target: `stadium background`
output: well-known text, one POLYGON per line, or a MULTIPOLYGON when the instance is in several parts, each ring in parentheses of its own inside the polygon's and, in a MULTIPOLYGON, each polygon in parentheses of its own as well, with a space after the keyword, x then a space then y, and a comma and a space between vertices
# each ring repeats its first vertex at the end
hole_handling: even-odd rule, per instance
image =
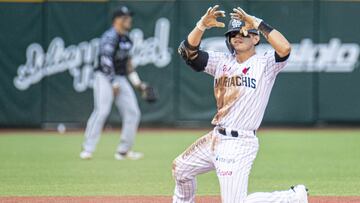
MULTIPOLYGON (((83 126, 92 111, 93 101, 91 88, 74 88, 75 79, 71 72, 76 68, 84 83, 86 65, 94 66, 96 57, 88 56, 86 51, 82 51, 77 66, 70 63, 61 63, 62 68, 56 69, 56 64, 48 69, 41 65, 35 66, 28 65, 27 74, 34 72, 46 74, 55 68, 57 72, 43 78, 23 90, 15 87, 15 79, 19 74, 21 65, 28 63, 32 57, 39 61, 35 54, 27 57, 26 50, 30 44, 38 43, 45 53, 49 53, 48 48, 54 38, 61 38, 65 48, 73 45, 80 49, 80 42, 88 42, 98 37, 109 27, 112 9, 119 5, 126 5, 135 12, 133 27, 139 29, 143 34, 144 43, 139 43, 137 56, 151 55, 156 58, 162 55, 165 67, 157 67, 153 61, 145 61, 139 57, 139 62, 144 64, 137 67, 141 77, 159 89, 160 101, 152 106, 141 101, 142 119, 142 126, 202 126, 208 124, 215 112, 212 85, 212 78, 204 74, 197 74, 185 66, 177 53, 178 44, 194 25, 195 21, 201 17, 201 12, 209 6, 209 1, 33 1, 27 2, 0 2, 0 22, 1 28, 0 49, 0 125, 4 127, 51 127, 63 122, 70 126, 83 126), (170 37, 165 49, 157 40, 155 29, 156 21, 166 18, 170 24, 169 31, 163 26, 160 32, 170 37), (170 57, 170 61, 166 62, 166 57, 170 57), (163 56, 159 50, 165 51, 163 56)), ((340 52, 344 59, 349 54, 336 46, 331 49, 329 41, 335 38, 340 39, 340 46, 350 42, 355 48, 355 56, 359 58, 360 26, 356 26, 359 15, 360 3, 350 1, 260 1, 214 1, 220 3, 223 9, 228 10, 240 3, 249 13, 253 13, 269 22, 285 34, 291 43, 300 44, 303 39, 311 39, 314 45, 323 44, 321 51, 319 47, 304 49, 308 54, 293 53, 293 58, 298 56, 304 59, 300 69, 294 72, 284 72, 279 75, 271 96, 263 124, 288 125, 346 124, 359 124, 360 118, 359 63, 354 64, 349 72, 333 62, 340 52), (321 64, 324 58, 330 58, 327 65, 321 64), (311 64, 317 64, 318 69, 313 69, 311 64), (336 71, 330 71, 335 66, 336 71)), ((207 32, 205 37, 221 37, 225 29, 212 29, 207 32)), ((115 109, 108 122, 116 125, 121 122, 115 109)))
MULTIPOLYGON (((261 146, 252 170, 249 185, 249 192, 282 190, 294 184, 305 183, 310 189, 310 203, 323 203, 360 202, 360 129, 360 73, 359 69, 360 37, 359 14, 360 2, 356 0, 253 0, 238 1, 176 0, 171 1, 153 0, 113 1, 99 0, 0 0, 0 203, 27 202, 159 202, 171 202, 174 185, 171 173, 171 164, 174 158, 198 138, 211 129, 210 121, 216 110, 213 95, 212 78, 206 74, 196 73, 186 66, 177 53, 178 44, 194 26, 196 22, 210 5, 219 4, 226 12, 239 5, 252 14, 264 19, 284 34, 292 44, 292 53, 287 67, 279 74, 271 95, 262 127, 257 133, 261 146), (97 38, 110 26, 111 10, 120 5, 127 5, 135 14, 131 34, 135 39, 134 60, 141 78, 159 89, 160 101, 151 105, 139 99, 142 116, 141 128, 136 139, 134 150, 144 152, 145 158, 138 161, 114 161, 113 154, 119 139, 121 120, 114 107, 107 124, 116 129, 104 131, 93 160, 85 162, 78 157, 83 139, 83 128, 93 108, 91 81, 93 69, 96 65, 97 38), (277 126, 274 128, 263 128, 263 126, 277 126), (180 129, 176 127, 200 129, 180 129)), ((219 202, 219 188, 216 175, 212 172, 198 177, 198 194, 205 203, 219 202)), ((223 35, 225 29, 212 29, 206 32, 202 46, 207 49, 226 50, 223 35)), ((264 39, 258 49, 259 53, 267 48, 264 39)))

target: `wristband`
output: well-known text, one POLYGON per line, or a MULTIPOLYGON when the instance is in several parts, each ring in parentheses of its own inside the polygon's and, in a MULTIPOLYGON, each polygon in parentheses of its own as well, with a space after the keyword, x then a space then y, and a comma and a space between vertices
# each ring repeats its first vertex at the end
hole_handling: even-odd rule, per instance
POLYGON ((265 38, 267 38, 269 33, 275 28, 272 27, 268 24, 263 21, 262 20, 258 28, 258 29, 262 34, 265 38))

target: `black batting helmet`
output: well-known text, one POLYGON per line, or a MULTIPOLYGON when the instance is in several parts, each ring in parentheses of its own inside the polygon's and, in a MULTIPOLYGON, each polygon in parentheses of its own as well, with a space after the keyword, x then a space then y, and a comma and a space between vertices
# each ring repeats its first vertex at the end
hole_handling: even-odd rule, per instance
MULTIPOLYGON (((226 44, 228 48, 231 53, 235 53, 233 52, 235 51, 230 42, 230 33, 235 32, 240 32, 242 27, 245 26, 245 22, 243 21, 238 20, 234 19, 229 20, 228 29, 224 34, 226 38, 226 44)), ((259 31, 255 29, 251 29, 246 31, 248 31, 248 33, 259 35, 259 31)))

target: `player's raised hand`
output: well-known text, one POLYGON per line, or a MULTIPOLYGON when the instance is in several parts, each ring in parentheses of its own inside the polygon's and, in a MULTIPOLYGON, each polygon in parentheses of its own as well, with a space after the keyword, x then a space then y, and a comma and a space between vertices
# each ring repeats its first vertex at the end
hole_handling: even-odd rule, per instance
POLYGON ((231 18, 233 19, 240 20, 245 22, 245 26, 242 28, 242 32, 246 35, 247 35, 247 30, 254 29, 258 29, 259 26, 262 20, 254 16, 247 14, 244 10, 239 7, 235 8, 234 8, 232 13, 230 13, 231 18))
POLYGON ((206 29, 208 29, 214 27, 225 27, 225 24, 222 22, 217 21, 217 18, 221 17, 225 17, 225 11, 219 10, 218 11, 219 5, 215 5, 214 7, 209 7, 209 8, 206 13, 202 16, 201 20, 197 23, 197 27, 201 30, 203 31, 206 29))

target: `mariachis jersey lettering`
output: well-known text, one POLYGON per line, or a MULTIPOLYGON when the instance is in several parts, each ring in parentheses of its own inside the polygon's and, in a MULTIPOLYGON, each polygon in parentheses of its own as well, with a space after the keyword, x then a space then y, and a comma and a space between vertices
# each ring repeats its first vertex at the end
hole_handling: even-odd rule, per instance
POLYGON ((275 51, 269 51, 263 54, 255 54, 242 63, 238 63, 234 55, 220 52, 208 51, 209 57, 205 71, 207 73, 214 76, 214 92, 217 104, 217 113, 213 119, 211 124, 235 130, 257 130, 261 123, 269 98, 271 91, 277 75, 282 69, 286 65, 286 61, 280 62, 275 61, 275 51))

